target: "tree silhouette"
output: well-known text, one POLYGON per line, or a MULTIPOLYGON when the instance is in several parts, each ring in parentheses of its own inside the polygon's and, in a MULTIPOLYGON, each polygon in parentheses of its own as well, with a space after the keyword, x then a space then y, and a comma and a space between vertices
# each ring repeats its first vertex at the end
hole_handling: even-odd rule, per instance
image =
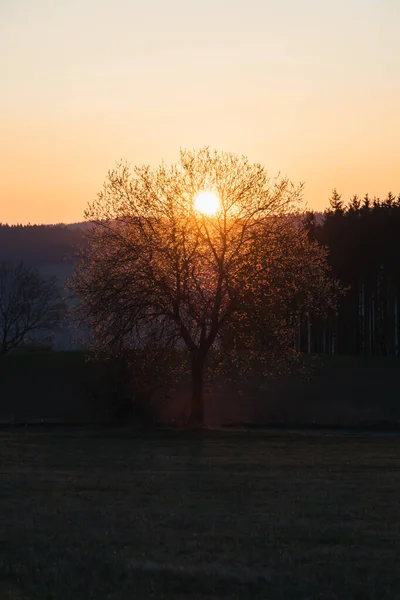
POLYGON ((185 346, 189 353, 192 382, 191 423, 203 424, 203 385, 206 362, 211 349, 240 357, 237 363, 242 365, 255 357, 272 356, 266 349, 280 347, 293 352, 293 327, 298 313, 330 302, 332 288, 325 274, 325 252, 315 244, 310 244, 298 224, 298 220, 290 216, 300 198, 301 190, 286 179, 270 179, 263 167, 231 154, 217 153, 206 148, 199 151, 182 151, 179 164, 168 168, 164 165, 154 170, 146 167, 128 168, 125 164, 110 172, 98 199, 88 207, 84 217, 93 224, 86 232, 87 250, 81 255, 72 283, 76 295, 80 297, 79 318, 91 327, 95 348, 110 352, 137 347, 185 346), (215 215, 209 217, 195 210, 194 201, 198 193, 204 191, 216 193, 221 206, 215 215))
POLYGON ((43 279, 36 268, 21 263, 16 266, 3 261, 0 265, 0 354, 6 354, 29 339, 30 335, 40 331, 52 331, 59 323, 64 306, 55 278, 43 279))
POLYGON ((341 199, 341 194, 338 193, 336 188, 334 188, 332 192, 332 196, 329 201, 330 205, 330 209, 327 211, 336 215, 341 215, 344 213, 344 209, 343 202, 341 199))
MULTIPOLYGON (((335 352, 352 354, 399 355, 400 324, 399 320, 400 280, 400 247, 398 242, 400 227, 400 201, 390 192, 384 200, 377 198, 370 199, 367 193, 362 202, 354 195, 347 206, 342 203, 340 195, 335 190, 328 209, 325 213, 324 222, 315 229, 315 236, 320 244, 328 248, 328 258, 333 274, 347 288, 347 293, 340 301, 337 315, 330 320, 331 334, 337 336, 335 352)), ((321 337, 323 332, 314 327, 314 335, 321 337)))

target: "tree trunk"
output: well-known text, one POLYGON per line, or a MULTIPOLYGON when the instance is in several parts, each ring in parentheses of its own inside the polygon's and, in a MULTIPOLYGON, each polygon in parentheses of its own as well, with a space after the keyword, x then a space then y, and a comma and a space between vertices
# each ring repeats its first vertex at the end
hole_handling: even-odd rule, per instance
POLYGON ((191 413, 189 422, 190 426, 198 428, 202 427, 204 424, 204 405, 203 390, 204 368, 204 359, 201 355, 195 354, 192 358, 192 402, 191 413))

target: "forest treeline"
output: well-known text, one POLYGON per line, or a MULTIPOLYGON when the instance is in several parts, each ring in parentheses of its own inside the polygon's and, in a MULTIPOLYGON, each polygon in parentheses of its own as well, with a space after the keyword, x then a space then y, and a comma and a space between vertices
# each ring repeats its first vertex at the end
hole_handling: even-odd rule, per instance
MULTIPOLYGON (((300 318, 295 344, 300 351, 311 353, 395 356, 400 355, 400 195, 396 197, 391 193, 384 199, 354 196, 346 203, 335 189, 324 214, 309 212, 304 216, 304 225, 310 239, 326 247, 332 274, 344 286, 346 293, 340 298, 337 310, 323 319, 312 314, 303 314, 300 318)), ((76 247, 81 243, 83 225, 0 225, 0 260, 13 261, 23 261, 34 265, 59 264, 73 261, 76 247)))
POLYGON ((371 199, 367 195, 362 199, 354 195, 348 203, 343 202, 340 194, 334 189, 329 207, 325 212, 322 223, 318 224, 313 213, 306 213, 305 224, 310 238, 327 247, 332 273, 347 290, 340 299, 337 312, 320 321, 312 315, 304 315, 299 326, 297 345, 301 351, 346 354, 363 354, 385 356, 398 356, 400 332, 399 324, 400 298, 400 194, 397 198, 391 193, 383 200, 377 198, 371 199))

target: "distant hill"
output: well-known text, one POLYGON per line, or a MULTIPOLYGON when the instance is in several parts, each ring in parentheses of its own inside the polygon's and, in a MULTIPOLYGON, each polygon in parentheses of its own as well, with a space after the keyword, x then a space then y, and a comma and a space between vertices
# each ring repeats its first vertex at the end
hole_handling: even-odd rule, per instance
POLYGON ((54 265, 64 263, 73 263, 76 250, 82 240, 82 234, 83 224, 76 224, 72 226, 64 225, 48 225, 18 226, 0 225, 0 260, 15 262, 23 261, 37 266, 48 265, 54 265))

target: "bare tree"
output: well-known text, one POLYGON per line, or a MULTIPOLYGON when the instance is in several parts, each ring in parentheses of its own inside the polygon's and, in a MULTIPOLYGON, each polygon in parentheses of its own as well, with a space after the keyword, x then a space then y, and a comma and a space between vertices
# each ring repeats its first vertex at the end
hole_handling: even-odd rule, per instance
POLYGON ((59 323, 64 306, 57 283, 55 278, 45 279, 41 277, 37 269, 22 263, 15 265, 5 262, 0 262, 0 354, 4 355, 26 341, 33 333, 41 331, 47 332, 53 330, 59 323))
POLYGON ((286 178, 271 179, 261 164, 252 164, 245 158, 204 148, 198 151, 181 151, 179 164, 168 168, 164 165, 154 170, 144 166, 131 169, 123 163, 110 173, 98 198, 86 209, 85 218, 92 224, 87 233, 87 245, 79 260, 72 283, 75 293, 81 298, 80 319, 91 327, 95 347, 111 352, 131 347, 184 346, 189 351, 192 381, 192 423, 203 424, 203 384, 206 361, 212 347, 216 352, 228 347, 244 363, 255 350, 275 345, 265 341, 272 336, 281 346, 289 347, 293 340, 287 333, 295 315, 307 305, 310 309, 331 297, 331 285, 325 273, 326 267, 324 252, 309 242, 294 216, 296 207, 301 198, 302 186, 296 187, 286 178), (197 200, 202 192, 205 205, 197 200))

